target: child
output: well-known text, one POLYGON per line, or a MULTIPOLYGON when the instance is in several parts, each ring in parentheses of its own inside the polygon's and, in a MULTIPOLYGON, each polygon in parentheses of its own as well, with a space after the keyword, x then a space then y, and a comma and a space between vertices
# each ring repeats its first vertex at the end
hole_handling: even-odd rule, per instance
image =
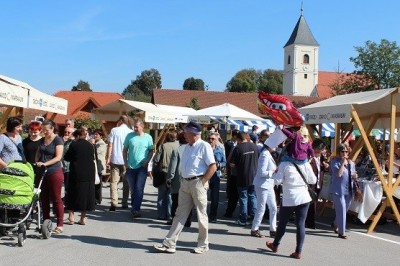
POLYGON ((282 157, 281 161, 286 161, 293 162, 299 164, 303 164, 307 162, 310 157, 314 157, 314 151, 311 144, 309 140, 309 134, 308 130, 305 126, 301 126, 297 132, 292 132, 282 126, 284 125, 279 125, 280 130, 288 137, 291 141, 286 148, 286 154, 282 157))

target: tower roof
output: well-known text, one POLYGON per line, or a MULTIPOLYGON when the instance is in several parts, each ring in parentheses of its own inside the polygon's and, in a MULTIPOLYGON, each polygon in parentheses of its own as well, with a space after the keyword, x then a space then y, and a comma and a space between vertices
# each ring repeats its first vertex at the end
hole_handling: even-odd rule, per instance
POLYGON ((293 44, 297 44, 315 46, 319 46, 318 42, 317 42, 312 33, 302 13, 300 17, 301 18, 299 18, 293 31, 289 39, 285 45, 284 47, 286 47, 293 44))

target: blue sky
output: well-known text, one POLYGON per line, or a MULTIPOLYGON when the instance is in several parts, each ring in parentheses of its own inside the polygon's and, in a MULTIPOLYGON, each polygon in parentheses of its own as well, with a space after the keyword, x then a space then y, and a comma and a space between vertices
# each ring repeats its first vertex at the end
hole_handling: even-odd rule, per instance
MULTIPOLYGON (((203 1, 175 0, 140 1, 132 0, 107 1, 103 0, 68 1, 32 0, 1 1, 0 74, 21 80, 42 91, 52 94, 59 90, 69 90, 80 80, 88 81, 94 91, 120 92, 145 69, 156 68, 162 75, 162 87, 166 89, 180 89, 185 79, 189 77, 201 78, 211 91, 223 91, 228 81, 240 70, 245 68, 266 69, 283 69, 283 46, 287 41, 300 15, 301 0, 207 0, 203 1)), ((357 55, 353 46, 363 46, 366 40, 378 42, 383 38, 400 43, 398 15, 400 0, 373 1, 353 0, 303 0, 304 16, 320 46, 320 70, 335 71, 339 67, 341 71, 350 72, 354 68, 348 57, 357 55)))

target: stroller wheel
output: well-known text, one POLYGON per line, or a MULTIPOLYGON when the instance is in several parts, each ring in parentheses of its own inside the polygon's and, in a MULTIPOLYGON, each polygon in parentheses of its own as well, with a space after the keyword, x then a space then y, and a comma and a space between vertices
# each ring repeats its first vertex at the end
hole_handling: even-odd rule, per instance
POLYGON ((41 228, 41 232, 44 239, 47 239, 51 237, 52 227, 52 221, 48 219, 46 219, 43 223, 41 228))
POLYGON ((24 225, 18 227, 18 246, 21 247, 24 245, 26 238, 26 229, 24 225))

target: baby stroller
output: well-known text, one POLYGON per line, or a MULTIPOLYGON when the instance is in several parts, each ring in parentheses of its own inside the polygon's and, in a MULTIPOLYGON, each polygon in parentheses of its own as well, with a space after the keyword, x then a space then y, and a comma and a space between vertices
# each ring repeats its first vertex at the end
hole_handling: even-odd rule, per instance
POLYGON ((11 231, 17 232, 18 238, 18 246, 22 247, 24 245, 26 238, 26 232, 33 220, 32 215, 35 210, 37 214, 37 230, 40 231, 44 239, 48 239, 51 235, 52 224, 51 220, 45 220, 41 226, 41 217, 39 200, 40 190, 44 175, 47 171, 45 167, 40 169, 41 177, 38 188, 34 188, 34 184, 35 174, 31 164, 27 162, 17 161, 11 163, 5 168, 0 170, 0 235, 6 235, 11 231))

